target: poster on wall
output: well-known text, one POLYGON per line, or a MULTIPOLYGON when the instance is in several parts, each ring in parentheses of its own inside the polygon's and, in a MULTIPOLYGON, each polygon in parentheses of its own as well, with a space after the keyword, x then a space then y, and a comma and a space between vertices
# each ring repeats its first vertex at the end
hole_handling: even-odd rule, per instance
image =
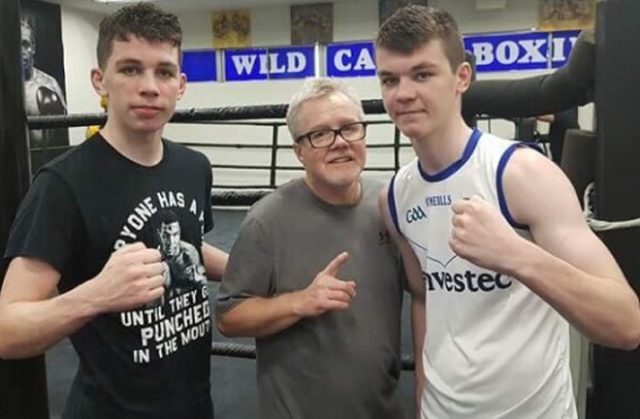
POLYGON ((428 2, 427 0, 379 0, 379 23, 380 25, 399 8, 412 4, 427 6, 428 2))
POLYGON ((316 43, 316 42, 324 44, 329 43, 333 41, 333 3, 320 3, 316 4, 291 6, 290 10, 291 26, 291 45, 303 45, 316 43))
MULTIPOLYGON (((47 115, 59 115, 68 113, 65 96, 65 80, 63 50, 61 30, 61 14, 59 5, 33 0, 21 0, 21 62, 23 71, 26 112, 28 116, 47 115)), ((29 130, 29 144, 31 155, 31 163, 33 172, 52 158, 64 151, 69 144, 68 128, 59 128, 55 129, 29 130)))
POLYGON ((242 48, 251 46, 251 16, 249 8, 240 10, 229 10, 213 12, 212 17, 213 47, 217 49, 232 48, 242 48))
POLYGON ((538 0, 539 24, 539 29, 548 31, 557 30, 563 30, 584 29, 593 28, 595 20, 595 0, 538 0))

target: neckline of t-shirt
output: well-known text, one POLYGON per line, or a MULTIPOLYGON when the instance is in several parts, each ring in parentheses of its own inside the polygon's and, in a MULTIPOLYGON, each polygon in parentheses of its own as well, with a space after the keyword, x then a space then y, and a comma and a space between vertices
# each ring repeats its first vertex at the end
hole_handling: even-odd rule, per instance
POLYGON ((130 159, 121 153, 100 134, 92 140, 99 139, 105 148, 120 161, 124 163, 138 171, 144 173, 153 173, 161 169, 165 165, 168 158, 168 152, 167 141, 163 138, 161 139, 163 147, 163 155, 159 162, 154 165, 150 166, 146 166, 138 163, 130 159))
POLYGON ((313 200, 318 203, 321 207, 331 211, 340 213, 344 212, 348 212, 357 207, 363 202, 366 191, 366 183, 361 177, 360 182, 360 196, 358 200, 352 204, 337 205, 329 203, 323 200, 315 194, 312 190, 307 184, 304 178, 299 178, 299 185, 311 198, 313 200))

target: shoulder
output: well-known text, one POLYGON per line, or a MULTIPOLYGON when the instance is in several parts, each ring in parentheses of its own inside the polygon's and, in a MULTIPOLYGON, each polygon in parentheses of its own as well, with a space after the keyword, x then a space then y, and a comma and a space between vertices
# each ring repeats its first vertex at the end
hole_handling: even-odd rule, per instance
POLYGON ((86 177, 88 173, 93 173, 100 168, 95 166, 99 164, 105 154, 100 151, 102 147, 99 139, 93 139, 87 140, 80 144, 71 148, 62 154, 56 157, 47 163, 40 169, 36 175, 42 172, 49 172, 54 173, 61 177, 66 179, 76 176, 86 177))
POLYGON ((411 161, 404 165, 400 166, 393 178, 396 179, 403 179, 412 177, 419 173, 418 162, 418 158, 414 157, 411 161))
POLYGON ((163 144, 165 148, 165 158, 167 162, 165 167, 170 171, 177 171, 184 176, 190 177, 196 177, 199 179, 207 179, 207 183, 211 183, 213 174, 212 172, 211 163, 208 158, 201 152, 179 143, 174 142, 169 140, 163 139, 163 144))
POLYGON ((548 158, 535 148, 529 146, 529 144, 513 142, 510 148, 511 152, 505 174, 514 178, 522 178, 522 180, 532 180, 526 176, 534 175, 541 172, 549 172, 556 175, 562 175, 561 170, 548 158))
POLYGON ((518 146, 519 144, 526 145, 523 143, 512 140, 506 139, 493 134, 489 133, 482 132, 477 147, 478 150, 493 151, 500 153, 509 148, 518 146))
POLYGON ((538 170, 539 165, 546 166, 554 164, 545 156, 540 148, 536 144, 504 139, 491 134, 484 133, 478 144, 477 158, 481 164, 487 168, 498 172, 498 177, 502 178, 504 173, 512 173, 508 176, 514 176, 513 172, 522 166, 523 171, 538 170))
POLYGON ((286 206, 293 203, 292 201, 301 193, 301 179, 294 179, 280 186, 254 203, 249 212, 259 213, 265 215, 273 213, 279 213, 280 211, 284 211, 286 206))
POLYGON ((381 193, 386 187, 385 183, 376 179, 365 177, 361 178, 362 191, 364 199, 369 199, 371 196, 371 199, 377 200, 381 193))
POLYGON ((287 219, 293 211, 302 211, 304 207, 305 186, 303 179, 294 179, 280 186, 254 203, 248 212, 246 218, 249 220, 254 219, 265 225, 271 224, 276 222, 280 219, 287 219))
POLYGON ((163 139, 163 143, 169 152, 177 158, 192 162, 196 162, 200 164, 204 164, 209 165, 209 159, 201 152, 179 143, 167 139, 163 139))
POLYGON ((400 204, 406 200, 410 200, 416 193, 420 193, 429 186, 421 171, 418 158, 416 156, 407 164, 401 167, 392 177, 382 192, 381 198, 385 203, 387 202, 392 205, 400 204))
POLYGON ((575 190, 568 179, 558 166, 541 153, 528 147, 518 147, 513 152, 504 170, 503 180, 505 195, 510 209, 518 222, 528 225, 535 225, 539 218, 552 219, 561 213, 572 214, 579 210, 579 202, 575 190))
POLYGON ((410 162, 400 167, 396 173, 391 177, 380 193, 380 199, 385 202, 394 202, 400 197, 411 196, 417 188, 422 188, 425 184, 421 174, 417 157, 414 157, 410 162))
MULTIPOLYGON (((557 192, 563 191, 563 195, 568 196, 575 195, 574 189, 566 176, 558 166, 546 156, 537 150, 526 146, 513 147, 513 151, 504 165, 503 180, 505 186, 505 190, 510 191, 518 190, 521 191, 518 195, 526 194, 531 197, 548 195, 557 192), (573 192, 569 195, 566 195, 565 192, 573 192)), ((548 200, 553 200, 559 197, 548 196, 548 200)))
POLYGON ((361 202, 358 206, 358 211, 363 211, 369 213, 374 218, 380 220, 384 212, 381 213, 382 206, 386 207, 386 198, 389 185, 376 179, 364 178, 362 180, 362 197, 361 202))
POLYGON ((45 202, 51 197, 57 197, 66 196, 69 200, 73 195, 72 188, 68 179, 64 174, 59 171, 50 169, 43 167, 36 174, 23 201, 25 205, 45 202))
POLYGON ((47 87, 53 90, 60 90, 59 84, 55 78, 39 69, 34 68, 34 73, 33 80, 39 85, 47 87))

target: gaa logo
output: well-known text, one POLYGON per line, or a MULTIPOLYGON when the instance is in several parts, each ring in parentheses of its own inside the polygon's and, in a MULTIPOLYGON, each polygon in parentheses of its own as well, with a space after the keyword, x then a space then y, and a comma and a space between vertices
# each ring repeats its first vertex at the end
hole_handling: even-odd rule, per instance
POLYGON ((427 218, 427 217, 426 213, 422 207, 418 205, 410 209, 406 212, 406 221, 410 224, 427 218))

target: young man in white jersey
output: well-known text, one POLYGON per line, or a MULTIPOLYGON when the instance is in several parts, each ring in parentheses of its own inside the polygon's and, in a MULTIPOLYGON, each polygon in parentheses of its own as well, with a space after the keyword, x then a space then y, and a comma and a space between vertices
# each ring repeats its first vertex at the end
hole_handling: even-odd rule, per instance
POLYGON ((446 11, 410 5, 396 12, 382 25, 376 39, 376 61, 385 109, 401 131, 411 140, 417 159, 400 169, 381 198, 381 207, 390 231, 401 249, 417 307, 421 297, 426 311, 414 317, 414 339, 418 347, 416 368, 424 368, 423 390, 418 392, 419 415, 423 418, 485 418, 510 417, 576 418, 569 367, 569 322, 596 343, 630 350, 640 343, 640 312, 638 299, 609 251, 585 224, 574 189, 559 168, 537 151, 468 127, 461 116, 461 96, 471 82, 471 68, 463 59, 463 47, 456 23, 446 11))

